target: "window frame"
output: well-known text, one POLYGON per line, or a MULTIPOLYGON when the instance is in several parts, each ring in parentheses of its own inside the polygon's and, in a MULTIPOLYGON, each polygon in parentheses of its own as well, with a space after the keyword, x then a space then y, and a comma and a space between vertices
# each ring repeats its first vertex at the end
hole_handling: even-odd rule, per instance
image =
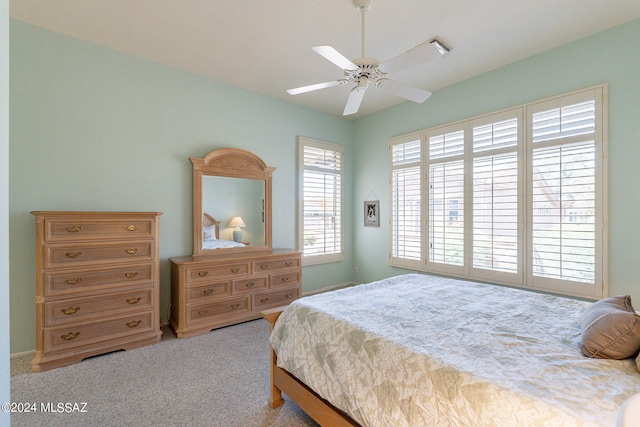
POLYGON ((337 262, 344 260, 344 146, 300 136, 298 139, 299 196, 298 201, 298 221, 299 225, 298 240, 298 247, 302 252, 302 259, 303 265, 313 265, 326 263, 337 262), (340 206, 338 210, 339 220, 339 236, 340 240, 339 247, 339 251, 326 253, 314 254, 304 254, 305 224, 305 190, 304 186, 305 178, 305 147, 309 147, 339 153, 340 159, 340 168, 339 173, 335 174, 339 177, 340 183, 340 206))

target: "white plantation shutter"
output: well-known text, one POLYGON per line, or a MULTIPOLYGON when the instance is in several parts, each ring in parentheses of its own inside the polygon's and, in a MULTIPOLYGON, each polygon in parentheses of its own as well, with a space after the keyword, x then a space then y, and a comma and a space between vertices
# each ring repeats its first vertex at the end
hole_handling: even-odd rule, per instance
POLYGON ((429 166, 429 261, 439 263, 460 266, 464 265, 464 161, 454 161, 429 166))
POLYGON ((533 135, 533 143, 549 140, 563 138, 580 135, 591 134, 595 133, 595 103, 592 99, 588 101, 552 109, 534 114, 532 119, 533 135))
POLYGON ((464 267, 465 255, 465 225, 464 216, 465 202, 464 179, 465 165, 463 160, 465 141, 465 131, 459 127, 444 127, 441 131, 435 130, 430 133, 428 139, 429 154, 428 163, 428 262, 432 264, 433 269, 439 271, 457 271, 454 267, 464 267))
POLYGON ((301 184, 302 204, 301 230, 303 255, 306 264, 321 262, 328 262, 342 259, 342 186, 343 150, 342 146, 300 138, 302 180, 301 184))
POLYGON ((570 280, 589 283, 594 283, 595 275, 595 152, 594 142, 590 142, 564 147, 551 147, 533 151, 533 274, 536 276, 570 280))
POLYGON ((421 182, 421 139, 417 139, 406 142, 398 142, 390 144, 391 170, 391 228, 390 233, 391 245, 391 260, 395 259, 398 265, 408 262, 421 260, 421 182))
MULTIPOLYGON (((520 252, 519 227, 521 222, 520 193, 518 162, 518 150, 520 138, 518 119, 522 109, 512 111, 497 115, 494 119, 490 117, 474 127, 472 140, 473 154, 472 200, 473 204, 472 249, 472 268, 488 271, 516 274, 520 272, 520 252)), ((522 279, 518 276, 506 279, 518 285, 522 279)), ((483 277, 491 278, 492 276, 483 274, 483 277)))
POLYGON ((516 273, 518 269, 518 179, 517 156, 516 152, 502 155, 475 158, 473 164, 473 267, 482 269, 516 273))
POLYGON ((603 95, 601 87, 591 90, 537 104, 530 108, 531 129, 529 134, 530 190, 529 212, 531 249, 528 257, 530 281, 534 287, 589 297, 605 297, 605 264, 603 260, 606 244, 605 231, 603 178, 604 148, 602 122, 603 95))

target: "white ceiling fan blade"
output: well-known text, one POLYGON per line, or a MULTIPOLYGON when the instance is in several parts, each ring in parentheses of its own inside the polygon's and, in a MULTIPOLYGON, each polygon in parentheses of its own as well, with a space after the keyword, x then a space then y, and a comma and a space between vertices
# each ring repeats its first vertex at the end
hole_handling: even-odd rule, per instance
POLYGON ((427 62, 440 56, 440 54, 435 46, 430 42, 425 42, 406 52, 379 64, 378 69, 384 73, 391 73, 401 71, 427 62))
POLYGON ((358 70, 359 67, 336 50, 332 46, 323 45, 321 46, 314 46, 310 48, 339 67, 344 70, 358 70))
POLYGON ((336 81, 332 81, 315 84, 291 89, 288 89, 287 92, 292 95, 295 95, 317 90, 331 87, 344 84, 348 81, 344 80, 338 80, 336 81))
POLYGON ((393 94, 412 101, 417 103, 421 103, 430 97, 432 93, 428 91, 414 87, 393 80, 385 79, 378 84, 380 88, 389 92, 393 94))
POLYGON ((350 93, 342 115, 349 115, 357 113, 364 96, 367 86, 358 86, 353 88, 350 93))

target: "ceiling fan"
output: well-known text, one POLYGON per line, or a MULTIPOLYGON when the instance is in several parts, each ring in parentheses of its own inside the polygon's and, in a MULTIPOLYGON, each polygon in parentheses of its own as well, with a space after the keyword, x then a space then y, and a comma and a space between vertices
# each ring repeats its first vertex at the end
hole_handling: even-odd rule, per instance
POLYGON ((421 103, 431 96, 431 92, 404 84, 387 78, 387 74, 404 70, 428 61, 438 55, 445 57, 451 50, 437 38, 423 43, 398 56, 382 62, 376 59, 365 56, 365 15, 374 0, 351 0, 361 14, 362 45, 361 52, 361 57, 352 61, 348 59, 331 46, 324 45, 310 47, 317 53, 344 70, 344 78, 333 81, 309 85, 287 90, 288 94, 295 95, 353 82, 357 85, 351 90, 344 110, 343 115, 349 115, 357 113, 367 88, 371 85, 417 103, 421 103))

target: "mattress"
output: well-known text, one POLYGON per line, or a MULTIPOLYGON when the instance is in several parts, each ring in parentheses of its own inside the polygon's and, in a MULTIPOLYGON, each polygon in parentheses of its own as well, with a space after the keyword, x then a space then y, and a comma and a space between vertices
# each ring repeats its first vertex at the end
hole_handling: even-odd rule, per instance
POLYGON ((307 297, 295 301, 281 314, 269 339, 277 355, 276 363, 363 426, 613 426, 619 408, 627 398, 640 391, 640 375, 633 360, 607 360, 586 358, 580 351, 580 316, 590 302, 493 285, 418 274, 410 274, 307 297))

